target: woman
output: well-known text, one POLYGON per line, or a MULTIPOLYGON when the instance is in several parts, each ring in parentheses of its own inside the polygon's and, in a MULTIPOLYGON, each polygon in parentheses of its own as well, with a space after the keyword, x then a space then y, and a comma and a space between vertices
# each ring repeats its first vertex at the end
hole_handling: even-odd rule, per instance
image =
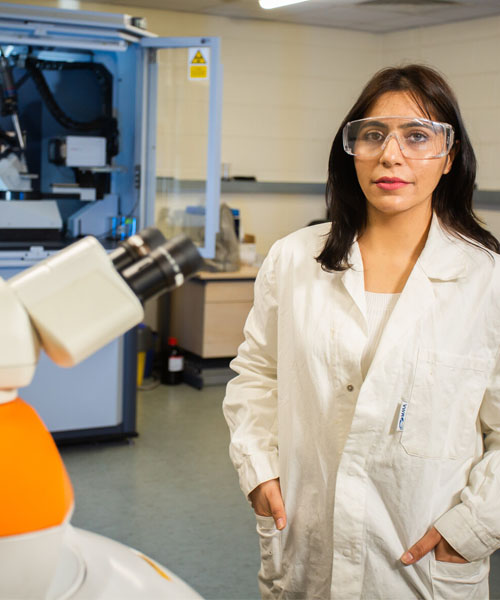
POLYGON ((245 328, 245 340, 231 366, 239 375, 229 383, 223 409, 231 431, 231 457, 239 473, 241 486, 256 512, 261 544, 260 590, 264 598, 327 599, 488 598, 489 555, 500 546, 500 398, 500 281, 497 240, 480 226, 471 209, 476 160, 453 94, 438 72, 420 65, 381 70, 367 85, 337 132, 330 155, 327 199, 331 223, 302 229, 275 243, 257 277, 254 305, 245 328))

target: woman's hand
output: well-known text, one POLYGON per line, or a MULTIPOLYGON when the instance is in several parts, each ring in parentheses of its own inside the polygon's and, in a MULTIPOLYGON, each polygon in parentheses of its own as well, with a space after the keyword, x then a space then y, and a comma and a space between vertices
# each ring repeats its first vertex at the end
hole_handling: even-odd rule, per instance
POLYGON ((280 487, 279 479, 274 479, 262 483, 249 493, 249 498, 256 514, 262 516, 273 516, 278 531, 284 529, 287 521, 285 509, 280 487))
POLYGON ((430 551, 434 548, 435 558, 438 561, 454 563, 468 563, 466 559, 455 551, 453 547, 443 538, 436 528, 432 527, 426 534, 401 557, 401 561, 406 565, 414 564, 430 551))

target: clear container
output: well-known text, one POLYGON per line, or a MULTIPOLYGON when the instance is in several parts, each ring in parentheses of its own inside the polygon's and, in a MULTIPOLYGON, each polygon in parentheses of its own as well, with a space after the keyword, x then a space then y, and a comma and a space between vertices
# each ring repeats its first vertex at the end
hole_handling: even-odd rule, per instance
POLYGON ((184 219, 184 226, 183 228, 186 235, 196 244, 203 245, 205 236, 205 216, 206 212, 204 206, 187 206, 185 210, 184 219))

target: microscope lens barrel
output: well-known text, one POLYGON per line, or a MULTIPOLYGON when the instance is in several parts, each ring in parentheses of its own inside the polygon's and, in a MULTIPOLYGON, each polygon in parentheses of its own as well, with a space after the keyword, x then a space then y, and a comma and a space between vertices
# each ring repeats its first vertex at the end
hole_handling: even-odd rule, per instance
POLYGON ((120 270, 120 274, 138 297, 143 302, 161 293, 174 289, 182 284, 186 278, 196 273, 204 262, 194 244, 186 235, 176 237, 152 250, 149 255, 141 259, 124 269, 120 270))
POLYGON ((160 231, 154 227, 149 227, 142 230, 119 244, 117 248, 111 253, 110 257, 115 268, 120 272, 130 266, 139 259, 148 255, 154 249, 166 243, 166 239, 160 231))

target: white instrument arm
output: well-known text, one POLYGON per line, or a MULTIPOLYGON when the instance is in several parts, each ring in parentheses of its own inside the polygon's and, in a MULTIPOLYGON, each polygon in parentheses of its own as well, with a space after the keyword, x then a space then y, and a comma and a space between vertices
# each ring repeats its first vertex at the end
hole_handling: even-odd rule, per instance
POLYGON ((28 385, 32 379, 39 354, 40 345, 56 364, 66 367, 74 366, 120 335, 142 321, 144 313, 140 301, 114 267, 107 253, 95 238, 88 237, 75 243, 53 256, 11 278, 6 282, 0 279, 0 328, 2 332, 2 343, 0 347, 0 389, 6 392, 28 385))
POLYGON ((28 313, 12 289, 4 280, 0 278, 0 327, 2 343, 0 347, 0 403, 7 402, 17 397, 17 388, 27 386, 32 380, 39 357, 40 345, 36 332, 32 326, 28 313))

